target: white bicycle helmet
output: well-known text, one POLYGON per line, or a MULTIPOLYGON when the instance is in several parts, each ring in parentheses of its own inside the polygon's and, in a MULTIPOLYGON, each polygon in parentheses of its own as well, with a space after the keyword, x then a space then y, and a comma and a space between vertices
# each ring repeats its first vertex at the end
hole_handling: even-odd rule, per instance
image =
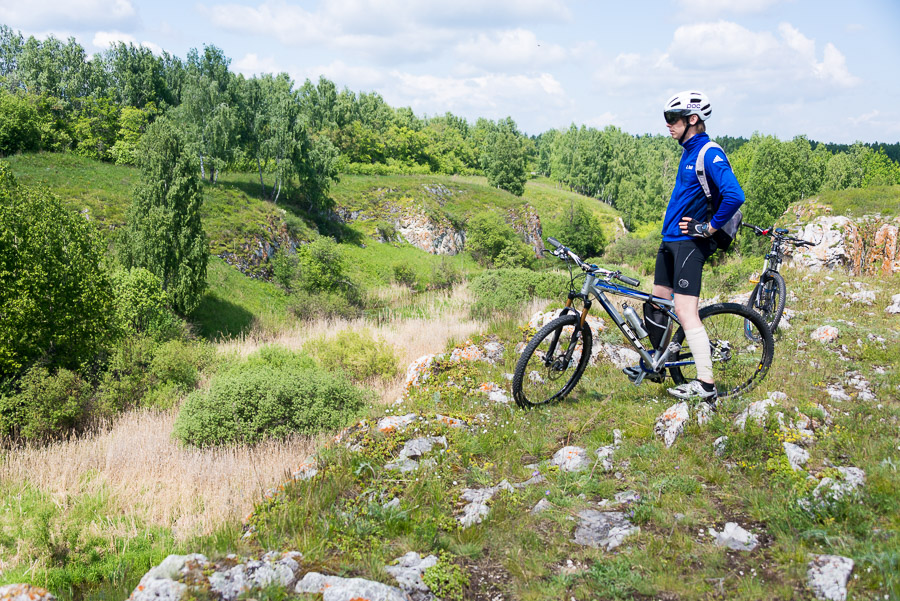
POLYGON ((683 117, 687 117, 696 114, 704 123, 711 115, 712 111, 711 104, 707 96, 703 92, 693 91, 682 91, 672 96, 666 103, 664 107, 664 114, 677 114, 683 117))

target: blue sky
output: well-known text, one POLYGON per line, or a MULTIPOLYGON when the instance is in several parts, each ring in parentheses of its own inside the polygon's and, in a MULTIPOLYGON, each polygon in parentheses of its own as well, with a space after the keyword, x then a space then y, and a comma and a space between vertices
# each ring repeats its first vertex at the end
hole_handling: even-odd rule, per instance
POLYGON ((452 112, 468 119, 512 117, 528 135, 575 124, 601 127, 613 124, 632 134, 665 134, 661 105, 673 92, 699 88, 709 94, 714 107, 709 133, 748 137, 756 131, 786 139, 802 134, 824 142, 900 142, 900 2, 896 0, 862 0, 840 3, 830 0, 661 0, 618 2, 599 0, 227 0, 0 0, 0 22, 31 36, 75 37, 92 54, 114 40, 129 41, 184 57, 189 48, 216 45, 232 59, 232 70, 246 74, 286 71, 298 82, 323 76, 354 91, 379 92, 393 107, 410 106, 419 116, 452 112))

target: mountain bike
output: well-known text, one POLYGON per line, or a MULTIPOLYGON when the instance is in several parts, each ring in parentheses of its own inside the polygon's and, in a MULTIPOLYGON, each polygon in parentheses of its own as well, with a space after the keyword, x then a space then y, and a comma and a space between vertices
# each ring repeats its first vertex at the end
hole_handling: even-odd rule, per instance
MULTIPOLYGON (((669 375, 677 386, 697 376, 693 356, 684 341, 685 333, 674 311, 674 301, 636 290, 640 281, 586 262, 551 236, 547 241, 556 249, 549 253, 566 262, 570 272, 570 290, 566 304, 558 316, 540 329, 527 344, 516 365, 512 383, 513 396, 518 406, 526 408, 562 400, 575 388, 590 361, 593 347, 593 334, 586 319, 594 297, 640 356, 639 371, 631 380, 637 386, 645 379, 660 383, 669 375), (644 325, 648 325, 626 301, 621 313, 609 299, 608 294, 643 302, 662 313, 660 344, 655 348, 644 325), (583 270, 585 279, 578 292, 572 264, 583 270), (582 304, 581 312, 574 307, 576 300, 582 304)), ((735 397, 752 389, 765 377, 773 360, 774 346, 772 334, 760 315, 740 304, 716 303, 700 309, 699 314, 710 340, 714 376, 719 398, 735 397), (750 330, 757 338, 748 340, 745 323, 750 323, 750 330)))
MULTIPOLYGON (((783 245, 787 243, 797 247, 812 246, 816 244, 798 238, 787 236, 788 230, 783 228, 771 228, 763 229, 744 222, 743 226, 753 230, 757 236, 772 236, 772 244, 766 256, 762 272, 750 296, 746 306, 756 311, 762 315, 773 335, 782 317, 786 301, 786 285, 783 277, 778 270, 783 260, 783 245)), ((752 327, 748 322, 746 334, 748 338, 753 339, 752 327)))

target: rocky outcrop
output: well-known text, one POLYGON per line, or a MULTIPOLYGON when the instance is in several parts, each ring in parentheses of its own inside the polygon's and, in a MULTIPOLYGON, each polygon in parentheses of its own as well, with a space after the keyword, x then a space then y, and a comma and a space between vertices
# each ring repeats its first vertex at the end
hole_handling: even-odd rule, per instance
POLYGON ((229 264, 237 268, 243 273, 251 277, 261 277, 268 278, 270 274, 269 262, 279 250, 287 250, 292 253, 302 244, 309 242, 295 237, 290 231, 286 222, 275 215, 268 215, 265 224, 260 226, 260 232, 229 241, 225 248, 214 249, 215 254, 229 264))
MULTIPOLYGON (((396 202, 388 198, 395 190, 378 190, 378 195, 373 199, 371 209, 359 210, 342 207, 336 208, 335 214, 343 223, 378 220, 390 224, 399 238, 426 252, 442 255, 456 255, 464 250, 467 235, 465 230, 439 211, 427 211, 422 205, 406 206, 401 202, 396 202)), ((544 249, 540 218, 534 209, 528 204, 509 210, 503 215, 505 221, 534 249, 537 256, 541 256, 544 249)), ((454 191, 439 184, 423 185, 424 191, 442 207, 454 196, 454 191)))
POLYGON ((898 245, 898 232, 900 228, 900 218, 886 219, 879 216, 867 216, 855 219, 828 214, 831 208, 806 202, 788 210, 798 221, 791 229, 799 228, 798 237, 816 243, 816 246, 794 250, 790 245, 786 250, 794 264, 815 270, 824 269, 846 269, 851 275, 887 275, 900 272, 900 249, 898 245), (824 212, 822 216, 808 217, 811 213, 824 212))

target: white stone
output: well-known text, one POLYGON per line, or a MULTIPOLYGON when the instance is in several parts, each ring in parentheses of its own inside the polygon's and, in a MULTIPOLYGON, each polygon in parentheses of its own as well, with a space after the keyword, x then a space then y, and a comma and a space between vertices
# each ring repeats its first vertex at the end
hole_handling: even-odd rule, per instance
POLYGON ((695 417, 698 425, 703 426, 711 420, 715 410, 708 402, 700 402, 697 406, 695 417))
POLYGON ((826 387, 826 392, 832 400, 840 402, 843 401, 849 401, 851 398, 845 391, 843 387, 839 384, 832 384, 826 387))
POLYGON ((885 311, 890 314, 900 314, 900 294, 896 294, 891 297, 891 304, 885 308, 885 311))
POLYGON ((763 400, 751 403, 736 419, 734 423, 742 430, 744 430, 747 420, 751 419, 760 424, 764 422, 768 413, 768 408, 777 406, 777 404, 771 397, 763 400))
POLYGON ((614 429, 613 432, 614 440, 613 444, 604 446, 597 449, 596 453, 603 471, 612 471, 614 467, 612 460, 612 456, 618 448, 621 442, 622 432, 618 429, 614 429))
POLYGON ((808 451, 790 442, 784 442, 783 446, 791 467, 795 471, 801 470, 808 460, 810 456, 808 451))
POLYGON ((152 578, 138 585, 129 597, 129 601, 179 601, 184 597, 188 590, 188 586, 183 583, 167 578, 152 578))
POLYGON ((43 588, 23 583, 17 583, 0 586, 0 601, 56 601, 56 597, 49 591, 43 588))
POLYGON ((305 593, 322 594, 323 601, 350 601, 354 599, 364 599, 372 601, 408 601, 408 597, 401 589, 380 583, 359 578, 344 578, 333 576, 328 576, 315 572, 310 572, 295 586, 295 593, 305 593))
POLYGON ((837 327, 830 325, 824 325, 813 331, 811 335, 811 339, 822 343, 827 343, 835 341, 839 337, 840 333, 837 327))
POLYGON ((728 439, 728 436, 722 436, 713 441, 713 446, 715 454, 720 457, 724 455, 728 439))
POLYGON ((418 417, 415 413, 411 413, 401 416, 389 416, 381 418, 376 425, 377 429, 382 432, 388 432, 396 430, 402 430, 412 423, 416 421, 418 417))
POLYGON ((442 445, 445 449, 449 446, 445 436, 436 437, 432 436, 430 437, 420 437, 407 441, 403 448, 399 454, 399 458, 404 459, 419 459, 432 450, 435 445, 442 445))
POLYGON ((484 360, 492 365, 502 361, 503 355, 505 349, 502 343, 492 341, 484 344, 483 348, 484 352, 484 360))
POLYGON ((716 546, 742 551, 752 551, 758 544, 758 537, 743 528, 735 522, 727 522, 721 532, 717 532, 710 527, 709 533, 716 538, 716 546))
POLYGON ((423 572, 437 564, 438 559, 434 554, 423 558, 417 553, 411 551, 397 559, 394 565, 385 566, 385 571, 394 577, 401 589, 411 595, 421 596, 422 593, 428 593, 429 589, 422 579, 423 572))
POLYGON ((623 512, 604 512, 593 510, 583 510, 578 514, 580 519, 575 532, 573 542, 581 545, 604 549, 610 551, 621 545, 625 538, 640 531, 639 527, 632 525, 623 512))
POLYGON ((586 450, 577 446, 567 446, 558 450, 551 459, 550 464, 559 467, 561 471, 568 472, 575 472, 582 471, 590 467, 591 463, 586 450))
POLYGON ((858 488, 865 483, 865 472, 857 467, 837 467, 842 476, 841 480, 836 480, 830 477, 823 478, 809 496, 798 500, 798 504, 805 509, 809 510, 830 505, 847 495, 855 494, 858 488))
POLYGON ((817 555, 812 557, 809 563, 807 572, 808 584, 817 599, 832 601, 845 601, 847 597, 847 584, 854 566, 854 562, 851 558, 833 555, 817 555))
POLYGON ((663 438, 667 448, 672 446, 677 438, 683 431, 685 422, 689 419, 689 410, 687 402, 680 402, 668 408, 657 420, 655 426, 655 433, 663 438))
POLYGON ((539 514, 551 508, 553 506, 547 499, 543 498, 538 501, 538 503, 532 508, 531 513, 535 514, 539 514))
POLYGON ((606 343, 600 343, 599 348, 617 369, 623 369, 637 364, 640 360, 640 355, 632 348, 619 345, 614 345, 606 343))

